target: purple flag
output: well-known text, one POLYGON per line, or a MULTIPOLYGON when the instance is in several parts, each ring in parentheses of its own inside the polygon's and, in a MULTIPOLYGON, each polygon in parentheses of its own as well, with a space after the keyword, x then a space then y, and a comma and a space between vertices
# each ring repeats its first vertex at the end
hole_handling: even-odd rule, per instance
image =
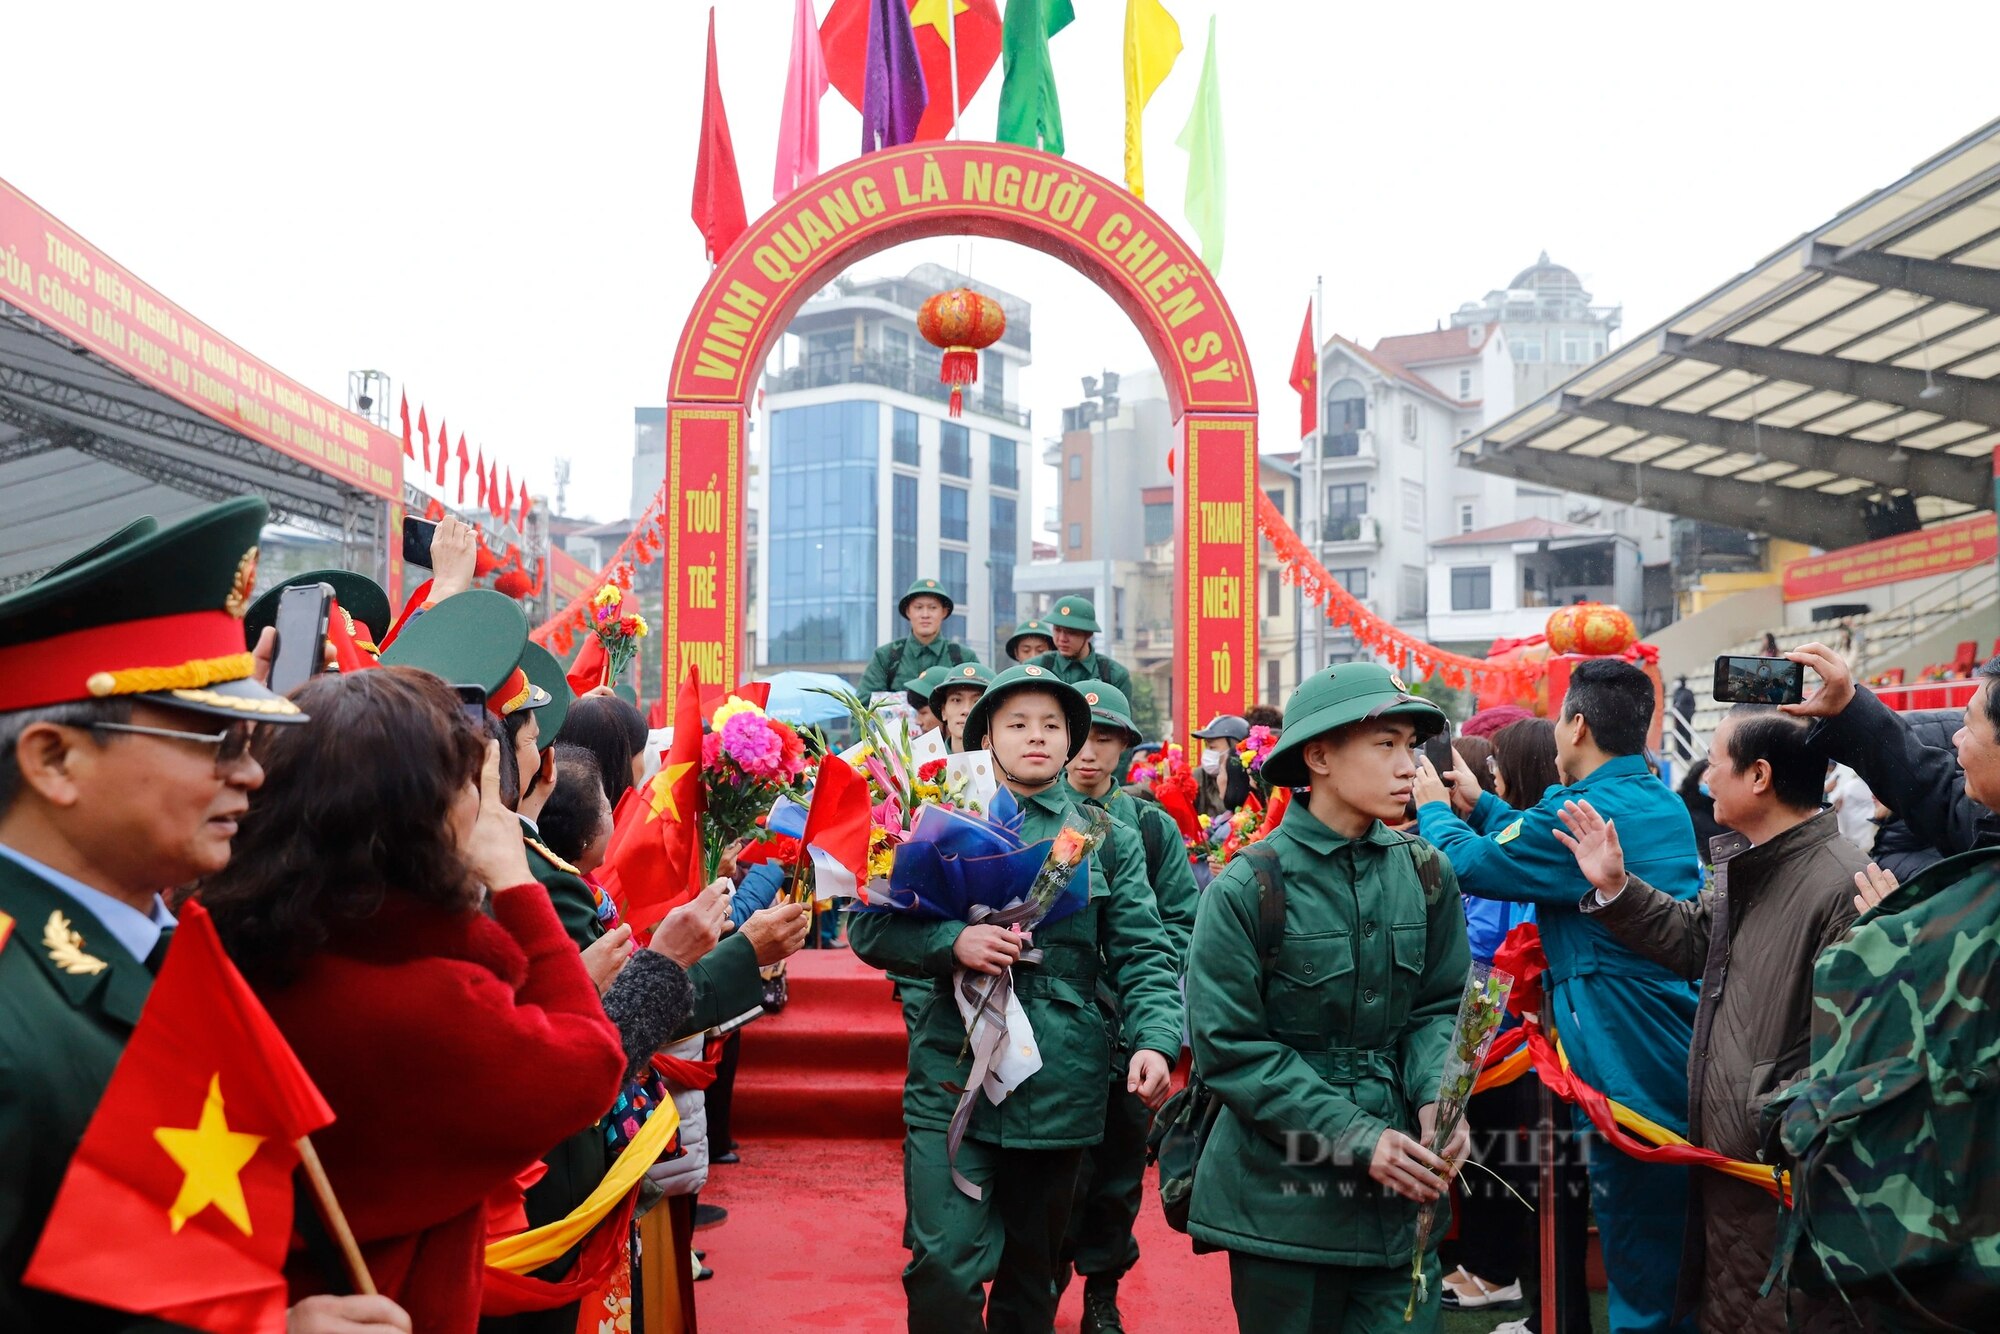
POLYGON ((871 0, 862 112, 863 128, 862 153, 909 143, 914 139, 929 99, 908 10, 903 0, 871 0))

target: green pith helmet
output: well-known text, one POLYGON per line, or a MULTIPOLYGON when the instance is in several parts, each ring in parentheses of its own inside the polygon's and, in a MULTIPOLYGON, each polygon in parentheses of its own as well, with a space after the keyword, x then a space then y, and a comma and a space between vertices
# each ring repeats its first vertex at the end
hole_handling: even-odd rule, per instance
POLYGON ((520 710, 546 707, 552 701, 547 692, 533 685, 520 665, 529 634, 525 615, 517 602, 493 590, 475 588, 448 598, 408 622, 380 659, 384 666, 409 666, 430 672, 451 685, 479 686, 487 691, 489 712, 504 718, 520 710))
POLYGON ((261 532, 269 512, 261 498, 241 497, 205 508, 165 528, 131 524, 48 575, 0 598, 0 712, 95 700, 129 698, 233 720, 304 722, 298 708, 254 680, 254 659, 243 643, 241 621, 254 586, 261 532))
POLYGON ((386 592, 370 578, 350 571, 332 569, 313 571, 293 577, 267 590, 252 603, 244 616, 245 643, 253 649, 264 627, 274 624, 282 591, 290 587, 322 582, 332 586, 338 606, 355 621, 355 636, 363 648, 372 650, 389 628, 393 616, 386 592))
POLYGON ((1410 694, 1401 678, 1387 667, 1372 662, 1352 662, 1320 670, 1309 677, 1296 689, 1284 709, 1286 722, 1278 742, 1261 766, 1264 777, 1275 786, 1304 787, 1310 779, 1301 754, 1306 743, 1350 723, 1372 718, 1397 717, 1415 724, 1420 741, 1445 730, 1449 720, 1435 704, 1410 694))
POLYGON ((994 678, 992 670, 981 663, 970 662, 931 669, 940 676, 927 698, 933 714, 940 716, 944 697, 954 690, 972 689, 983 693, 994 678))
POLYGON ((908 605, 915 597, 927 595, 934 597, 944 603, 946 617, 952 615, 955 610, 955 602, 946 591, 942 582, 934 578, 920 577, 912 582, 897 604, 899 614, 908 619, 908 605))
POLYGON ((634 707, 638 707, 638 696, 636 688, 628 683, 621 682, 614 685, 613 690, 616 697, 625 703, 634 707))
POLYGON ((1101 628, 1096 618, 1094 605, 1089 599, 1078 596, 1070 596, 1059 600, 1054 608, 1044 619, 1051 628, 1064 628, 1092 634, 1100 632, 1101 628))
POLYGON ((1143 735, 1132 718, 1129 701, 1123 692, 1109 683, 1095 680, 1087 680, 1076 684, 1090 708, 1092 725, 1124 731, 1130 745, 1138 745, 1143 739, 1143 735))
POLYGON ((932 691, 948 669, 945 665, 941 664, 905 681, 902 688, 912 709, 928 708, 932 691))
POLYGON ((1022 639, 1032 637, 1039 637, 1048 641, 1053 648, 1052 627, 1040 619, 1031 619, 1017 626, 1014 631, 1005 642, 1004 651, 1007 658, 1011 660, 1015 658, 1017 646, 1022 639))
POLYGON ((519 664, 531 683, 549 696, 548 704, 541 706, 537 719, 540 750, 554 745, 556 735, 562 727, 574 697, 562 663, 544 647, 530 639, 524 646, 519 664))
POLYGON ((1085 743, 1091 722, 1090 706, 1077 688, 1063 681, 1047 669, 1031 663, 1014 666, 996 675, 964 721, 963 746, 968 751, 982 748, 995 709, 1008 696, 1028 689, 1054 695, 1061 701, 1068 725, 1068 759, 1073 759, 1085 743))
POLYGON ((87 563, 139 539, 150 536, 160 528, 157 519, 147 514, 132 521, 101 540, 65 559, 43 573, 37 580, 52 578, 80 565, 87 563))

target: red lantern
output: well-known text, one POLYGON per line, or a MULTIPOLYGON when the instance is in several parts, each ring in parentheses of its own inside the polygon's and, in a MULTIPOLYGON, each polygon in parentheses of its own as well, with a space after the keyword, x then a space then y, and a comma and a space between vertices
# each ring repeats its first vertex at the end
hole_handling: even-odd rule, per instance
POLYGON ((1638 632, 1630 616, 1618 607, 1599 603, 1580 603, 1556 609, 1548 619, 1545 631, 1548 645, 1555 653, 1606 656, 1619 654, 1638 641, 1638 632))
POLYGON ((524 570, 517 567, 505 571, 494 581, 494 590, 512 598, 521 598, 529 595, 532 591, 530 578, 524 570))
POLYGON ((952 417, 962 416, 963 386, 978 382, 978 352, 1000 339, 1006 331, 1006 315, 994 299, 967 288, 957 288, 932 296, 922 305, 917 318, 918 331, 928 342, 944 350, 939 380, 952 386, 949 412, 952 417))

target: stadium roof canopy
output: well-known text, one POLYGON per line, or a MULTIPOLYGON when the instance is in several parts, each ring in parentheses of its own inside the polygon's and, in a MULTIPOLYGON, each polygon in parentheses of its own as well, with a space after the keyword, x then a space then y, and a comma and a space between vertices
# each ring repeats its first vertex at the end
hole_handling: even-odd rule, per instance
POLYGON ((1912 526, 1934 522, 1994 506, 1994 450, 2000 442, 2000 120, 1946 149, 1895 184, 1855 204, 1464 444, 1462 460, 1485 471, 1830 548, 1845 546, 1912 526))

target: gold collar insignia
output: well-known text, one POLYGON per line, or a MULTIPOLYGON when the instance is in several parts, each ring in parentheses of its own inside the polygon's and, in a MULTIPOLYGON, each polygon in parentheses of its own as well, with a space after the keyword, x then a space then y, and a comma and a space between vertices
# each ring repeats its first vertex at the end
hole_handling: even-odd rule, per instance
POLYGON ((94 975, 105 970, 108 965, 103 960, 84 952, 82 936, 72 928, 69 919, 58 910, 52 912, 43 930, 43 943, 51 959, 63 972, 74 975, 94 975))

